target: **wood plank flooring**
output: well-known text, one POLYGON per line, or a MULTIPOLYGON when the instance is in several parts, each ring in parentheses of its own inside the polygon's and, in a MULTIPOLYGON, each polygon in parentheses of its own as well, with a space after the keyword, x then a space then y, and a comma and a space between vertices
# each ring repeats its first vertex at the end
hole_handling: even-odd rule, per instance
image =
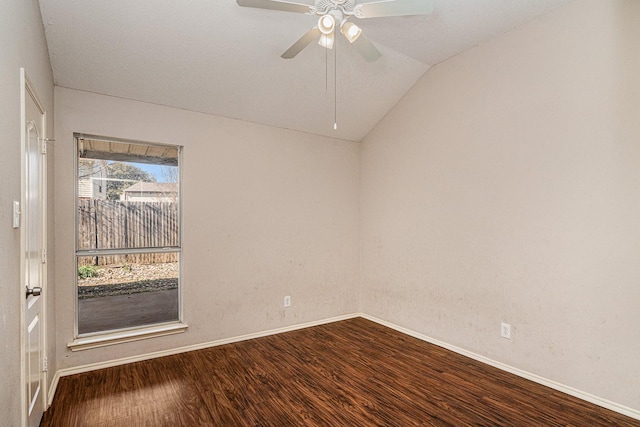
POLYGON ((464 357, 361 318, 357 318, 292 332, 61 378, 52 407, 45 414, 41 426, 77 426, 108 427, 128 426, 496 426, 640 426, 640 422, 464 357))

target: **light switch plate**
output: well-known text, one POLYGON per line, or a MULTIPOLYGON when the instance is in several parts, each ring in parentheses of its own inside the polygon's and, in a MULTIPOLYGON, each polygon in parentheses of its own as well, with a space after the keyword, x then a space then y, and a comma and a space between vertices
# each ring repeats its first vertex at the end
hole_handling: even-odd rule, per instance
POLYGON ((13 228, 18 228, 20 225, 20 204, 18 201, 14 201, 13 204, 13 228))

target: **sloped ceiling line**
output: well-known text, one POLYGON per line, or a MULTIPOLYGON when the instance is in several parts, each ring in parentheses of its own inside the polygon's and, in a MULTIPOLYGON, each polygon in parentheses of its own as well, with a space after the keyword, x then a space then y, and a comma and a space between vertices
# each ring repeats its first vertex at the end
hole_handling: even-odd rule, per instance
POLYGON ((437 0, 434 14, 424 16, 377 18, 357 22, 383 54, 382 58, 372 64, 364 61, 345 40, 337 40, 338 79, 340 83, 338 97, 339 128, 334 131, 334 95, 326 90, 324 78, 325 51, 314 43, 293 59, 285 60, 279 57, 298 37, 314 25, 315 18, 310 16, 240 7, 232 0, 193 0, 186 2, 149 0, 110 2, 95 0, 39 0, 55 81, 59 86, 228 117, 352 141, 361 141, 370 131, 431 66, 527 22, 572 0, 437 0))

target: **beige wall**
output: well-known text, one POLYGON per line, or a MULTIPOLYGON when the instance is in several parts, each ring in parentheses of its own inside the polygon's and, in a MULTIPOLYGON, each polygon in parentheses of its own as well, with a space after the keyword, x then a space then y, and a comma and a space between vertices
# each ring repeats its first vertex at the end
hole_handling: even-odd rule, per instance
POLYGON ((361 164, 362 196, 362 311, 432 337, 631 408, 640 409, 640 203, 640 1, 580 0, 431 69, 363 142, 361 164), (512 340, 499 338, 500 321, 512 324, 512 340))
POLYGON ((56 88, 56 203, 58 337, 59 368, 66 368, 226 338, 348 314, 356 310, 356 292, 358 280, 358 238, 359 144, 159 106, 60 88, 56 88), (184 321, 190 326, 187 333, 73 353, 65 347, 73 338, 74 306, 74 264, 73 227, 74 215, 73 132, 183 145, 183 268, 184 321), (282 304, 284 295, 292 296, 292 306, 285 311, 282 304))
MULTIPOLYGON (((53 83, 39 7, 37 0, 7 0, 2 3, 0 15, 0 146, 2 153, 0 157, 0 366, 3 370, 0 391, 0 424, 16 426, 20 424, 21 411, 20 394, 20 305, 24 300, 24 292, 20 282, 20 229, 12 229, 12 204, 14 200, 19 201, 21 196, 20 87, 20 68, 24 67, 49 115, 49 129, 53 127, 53 83)), ((54 287, 51 280, 49 291, 54 287)), ((48 312, 54 313, 51 305, 48 312)))

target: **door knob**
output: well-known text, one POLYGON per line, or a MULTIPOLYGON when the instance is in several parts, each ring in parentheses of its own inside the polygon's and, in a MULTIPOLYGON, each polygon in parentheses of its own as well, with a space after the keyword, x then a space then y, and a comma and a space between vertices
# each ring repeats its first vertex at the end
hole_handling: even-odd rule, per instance
POLYGON ((26 294, 27 298, 29 295, 37 296, 41 295, 42 289, 41 287, 37 287, 29 288, 27 285, 26 290, 26 294))

